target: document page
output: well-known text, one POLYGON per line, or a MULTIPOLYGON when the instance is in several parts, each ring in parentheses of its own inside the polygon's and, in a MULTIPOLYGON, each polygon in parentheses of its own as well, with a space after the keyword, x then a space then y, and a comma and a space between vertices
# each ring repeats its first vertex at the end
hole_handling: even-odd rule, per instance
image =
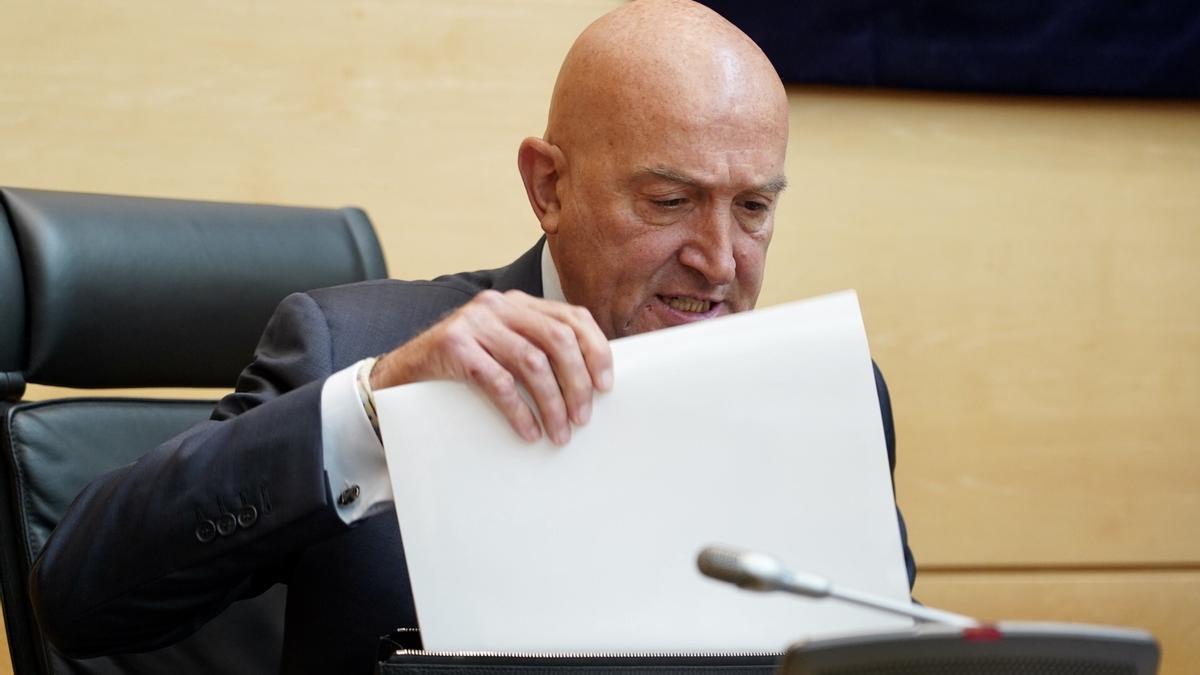
POLYGON ((651 652, 780 651, 797 638, 909 626, 911 622, 832 601, 746 591, 700 576, 694 559, 703 546, 719 544, 774 554, 794 569, 829 577, 841 585, 907 601, 909 596, 871 359, 856 294, 845 292, 613 341, 614 388, 596 398, 592 418, 564 447, 522 441, 482 394, 462 383, 426 382, 378 391, 376 401, 423 642, 426 649, 519 652, 651 652))

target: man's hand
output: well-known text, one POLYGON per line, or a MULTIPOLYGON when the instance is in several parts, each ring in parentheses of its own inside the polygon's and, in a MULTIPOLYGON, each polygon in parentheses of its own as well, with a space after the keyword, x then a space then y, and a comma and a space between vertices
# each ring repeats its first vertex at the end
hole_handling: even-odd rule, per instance
POLYGON ((608 342, 587 309, 534 297, 521 292, 485 290, 464 306, 402 346, 382 357, 371 372, 370 383, 373 389, 426 380, 447 379, 469 383, 481 389, 509 421, 515 431, 528 441, 535 441, 542 435, 536 416, 517 391, 519 382, 532 396, 547 434, 559 446, 569 441, 571 424, 584 425, 591 416, 593 392, 612 388, 612 357, 608 342))

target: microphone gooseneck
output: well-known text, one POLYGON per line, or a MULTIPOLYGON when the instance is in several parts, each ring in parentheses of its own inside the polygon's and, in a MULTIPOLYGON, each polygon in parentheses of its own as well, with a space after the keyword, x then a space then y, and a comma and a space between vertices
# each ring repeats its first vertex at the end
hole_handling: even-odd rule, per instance
POLYGON ((939 623, 963 627, 979 626, 979 622, 969 617, 909 603, 898 602, 889 598, 851 589, 838 588, 827 578, 791 571, 779 560, 766 554, 720 546, 710 546, 703 549, 697 557, 697 565, 701 573, 711 578, 733 584, 740 588, 759 592, 780 591, 812 598, 834 597, 840 600, 877 610, 908 617, 922 622, 939 623))

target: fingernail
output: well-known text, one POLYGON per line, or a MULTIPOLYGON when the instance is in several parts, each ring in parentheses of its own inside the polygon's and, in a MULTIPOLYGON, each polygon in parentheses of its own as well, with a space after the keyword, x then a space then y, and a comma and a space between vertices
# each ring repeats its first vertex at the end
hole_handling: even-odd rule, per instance
POLYGON ((552 441, 557 445, 561 446, 566 444, 570 437, 569 431, 564 430, 560 430, 552 433, 552 441))
POLYGON ((592 411, 592 405, 590 401, 588 401, 581 406, 578 412, 578 419, 577 424, 582 425, 587 424, 590 419, 592 411))
POLYGON ((610 390, 613 385, 613 374, 611 369, 606 369, 601 373, 600 380, 600 388, 605 391, 610 390))
POLYGON ((533 442, 538 440, 540 436, 540 430, 537 425, 532 425, 527 427, 522 434, 525 440, 529 442, 533 442))

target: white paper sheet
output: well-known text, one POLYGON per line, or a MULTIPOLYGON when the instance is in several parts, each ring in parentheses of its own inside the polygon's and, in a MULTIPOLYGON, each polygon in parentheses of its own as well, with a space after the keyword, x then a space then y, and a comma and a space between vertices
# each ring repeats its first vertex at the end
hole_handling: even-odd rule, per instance
POLYGON ((433 650, 540 651, 677 651, 780 650, 799 637, 911 625, 909 621, 825 601, 743 591, 700 576, 693 560, 706 544, 725 544, 775 554, 797 569, 831 577, 840 584, 906 601, 908 594, 878 402, 866 338, 855 293, 846 292, 613 341, 615 390, 596 399, 591 423, 575 430, 567 446, 523 442, 479 392, 455 382, 420 383, 377 392, 377 403, 424 647, 433 650))

